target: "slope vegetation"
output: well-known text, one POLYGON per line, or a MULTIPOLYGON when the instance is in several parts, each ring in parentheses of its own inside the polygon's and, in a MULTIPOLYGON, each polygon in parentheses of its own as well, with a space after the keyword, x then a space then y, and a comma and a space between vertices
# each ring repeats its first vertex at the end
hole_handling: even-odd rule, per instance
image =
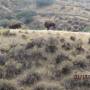
POLYGON ((36 31, 28 30, 30 31, 24 30, 17 30, 19 31, 11 30, 0 30, 0 90, 89 90, 90 88, 90 77, 82 78, 83 77, 77 78, 75 79, 74 75, 85 75, 90 76, 90 33, 83 33, 77 32, 79 33, 74 32, 54 31, 36 31))

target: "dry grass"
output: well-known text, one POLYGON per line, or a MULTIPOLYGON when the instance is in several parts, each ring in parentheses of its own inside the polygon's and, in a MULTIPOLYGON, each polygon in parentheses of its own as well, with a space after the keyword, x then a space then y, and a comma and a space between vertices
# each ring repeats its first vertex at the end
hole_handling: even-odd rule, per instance
POLYGON ((29 31, 21 30, 23 31, 17 30, 10 30, 12 31, 7 30, 3 31, 1 29, 0 34, 0 90, 89 90, 90 88, 90 78, 87 80, 77 80, 77 81, 73 79, 74 75, 78 72, 86 74, 86 75, 89 74, 90 68, 90 33, 69 32, 59 31, 29 31), (85 72, 87 71, 88 73, 85 72))

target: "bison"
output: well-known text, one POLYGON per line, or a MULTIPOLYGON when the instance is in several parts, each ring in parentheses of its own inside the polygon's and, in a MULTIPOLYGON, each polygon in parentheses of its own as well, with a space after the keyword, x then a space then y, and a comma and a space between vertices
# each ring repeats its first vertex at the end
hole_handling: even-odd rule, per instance
POLYGON ((9 28, 12 29, 17 29, 22 27, 21 23, 17 23, 9 25, 9 28))
POLYGON ((50 21, 46 21, 44 24, 44 26, 48 29, 46 30, 55 29, 56 28, 56 24, 55 23, 50 21))

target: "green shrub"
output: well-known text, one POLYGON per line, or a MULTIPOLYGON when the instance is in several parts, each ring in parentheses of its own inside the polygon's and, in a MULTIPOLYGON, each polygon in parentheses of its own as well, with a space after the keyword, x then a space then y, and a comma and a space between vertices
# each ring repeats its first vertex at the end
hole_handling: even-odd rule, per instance
POLYGON ((21 20, 23 23, 27 24, 33 21, 33 15, 34 17, 37 13, 36 12, 27 10, 28 11, 24 11, 17 13, 16 18, 17 16, 17 19, 21 20))
POLYGON ((54 0, 36 0, 36 3, 37 7, 43 7, 51 5, 56 1, 54 0))
POLYGON ((9 22, 9 20, 5 19, 1 20, 0 21, 0 27, 7 27, 7 26, 9 22))
POLYGON ((90 32, 90 26, 87 26, 87 27, 82 30, 82 31, 86 32, 90 32))

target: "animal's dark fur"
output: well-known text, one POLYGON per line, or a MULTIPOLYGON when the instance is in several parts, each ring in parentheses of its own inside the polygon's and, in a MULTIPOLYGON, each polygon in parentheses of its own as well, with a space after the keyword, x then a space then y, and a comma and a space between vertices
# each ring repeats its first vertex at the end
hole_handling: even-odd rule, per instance
POLYGON ((56 28, 56 24, 55 23, 50 21, 46 21, 44 24, 44 25, 47 29, 48 30, 52 28, 55 29, 56 28))
POLYGON ((9 28, 12 29, 17 29, 22 27, 21 23, 17 23, 15 24, 9 25, 9 28))

